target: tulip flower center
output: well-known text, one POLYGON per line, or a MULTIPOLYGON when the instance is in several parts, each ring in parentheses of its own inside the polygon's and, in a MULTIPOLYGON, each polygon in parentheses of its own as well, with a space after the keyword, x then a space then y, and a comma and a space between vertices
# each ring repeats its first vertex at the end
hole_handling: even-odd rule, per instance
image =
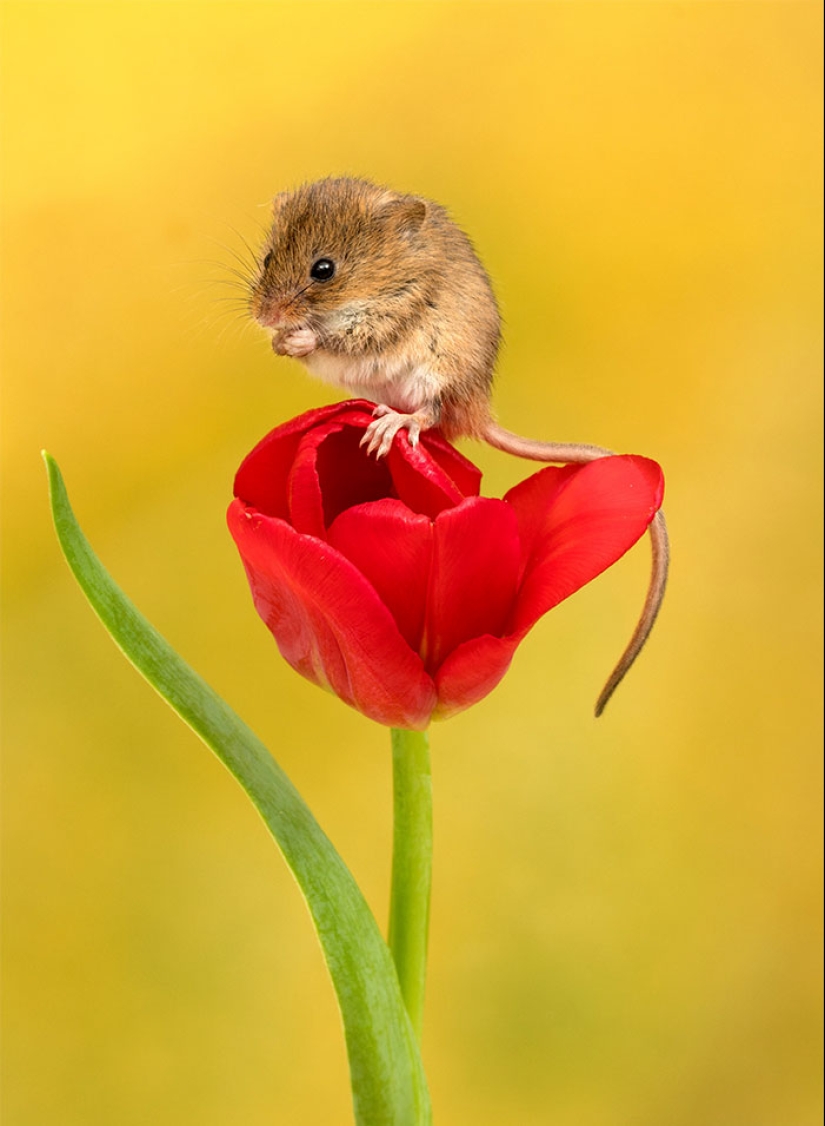
POLYGON ((344 510, 360 504, 397 495, 386 459, 378 460, 365 454, 358 446, 363 433, 348 426, 328 435, 318 448, 316 466, 323 506, 324 521, 327 529, 344 510))

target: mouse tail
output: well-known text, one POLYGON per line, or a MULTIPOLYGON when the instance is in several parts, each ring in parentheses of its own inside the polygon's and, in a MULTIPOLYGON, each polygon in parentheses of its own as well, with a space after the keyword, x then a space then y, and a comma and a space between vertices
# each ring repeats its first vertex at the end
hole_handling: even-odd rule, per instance
POLYGON ((652 551, 651 575, 643 609, 633 633, 617 664, 608 679, 597 700, 594 711, 597 718, 601 715, 610 699, 643 648, 652 630, 663 601, 667 580, 670 555, 668 534, 663 512, 659 510, 648 528, 652 551))
MULTIPOLYGON (((634 663, 650 635, 663 601, 667 580, 670 554, 668 534, 664 514, 660 509, 648 528, 652 551, 652 569, 644 606, 631 638, 600 694, 595 707, 595 716, 599 718, 617 688, 634 663)), ((490 421, 481 434, 482 439, 495 448, 520 457, 541 462, 572 464, 583 464, 601 457, 613 456, 614 451, 592 445, 542 442, 524 438, 490 421)))
POLYGON ((526 459, 549 463, 554 462, 566 464, 582 464, 599 458, 613 455, 614 451, 596 446, 580 444, 546 442, 528 439, 507 430, 491 420, 484 429, 481 436, 490 445, 503 451, 526 459))

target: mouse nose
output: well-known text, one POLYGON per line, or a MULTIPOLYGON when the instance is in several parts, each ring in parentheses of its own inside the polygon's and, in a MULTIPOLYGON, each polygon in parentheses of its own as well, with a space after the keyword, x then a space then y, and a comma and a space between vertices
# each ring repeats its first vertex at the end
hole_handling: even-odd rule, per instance
POLYGON ((299 323, 300 318, 296 313, 295 308, 285 299, 268 300, 261 302, 256 313, 256 318, 261 325, 267 328, 275 330, 286 328, 299 323))

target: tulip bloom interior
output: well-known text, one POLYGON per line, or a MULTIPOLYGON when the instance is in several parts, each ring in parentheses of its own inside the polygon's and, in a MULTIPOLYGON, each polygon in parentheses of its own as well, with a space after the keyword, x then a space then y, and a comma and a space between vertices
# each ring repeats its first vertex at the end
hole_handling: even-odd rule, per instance
POLYGON ((257 610, 292 668, 376 721, 394 727, 423 730, 432 719, 449 717, 485 697, 503 677, 521 640, 542 615, 618 560, 644 533, 662 503, 663 479, 660 467, 649 459, 631 455, 605 457, 582 465, 542 468, 499 499, 480 497, 481 472, 435 431, 424 432, 415 448, 402 430, 384 460, 366 454, 359 444, 372 418, 373 403, 356 399, 308 412, 270 432, 245 459, 237 474, 227 521, 245 568, 257 610))

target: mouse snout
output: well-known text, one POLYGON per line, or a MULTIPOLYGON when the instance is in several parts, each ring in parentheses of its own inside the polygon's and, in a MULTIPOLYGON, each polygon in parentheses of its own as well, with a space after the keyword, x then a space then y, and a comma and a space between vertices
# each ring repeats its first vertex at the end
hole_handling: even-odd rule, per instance
POLYGON ((296 327, 301 323, 302 318, 293 301, 285 298, 260 301, 255 312, 255 318, 263 327, 277 331, 296 327))

